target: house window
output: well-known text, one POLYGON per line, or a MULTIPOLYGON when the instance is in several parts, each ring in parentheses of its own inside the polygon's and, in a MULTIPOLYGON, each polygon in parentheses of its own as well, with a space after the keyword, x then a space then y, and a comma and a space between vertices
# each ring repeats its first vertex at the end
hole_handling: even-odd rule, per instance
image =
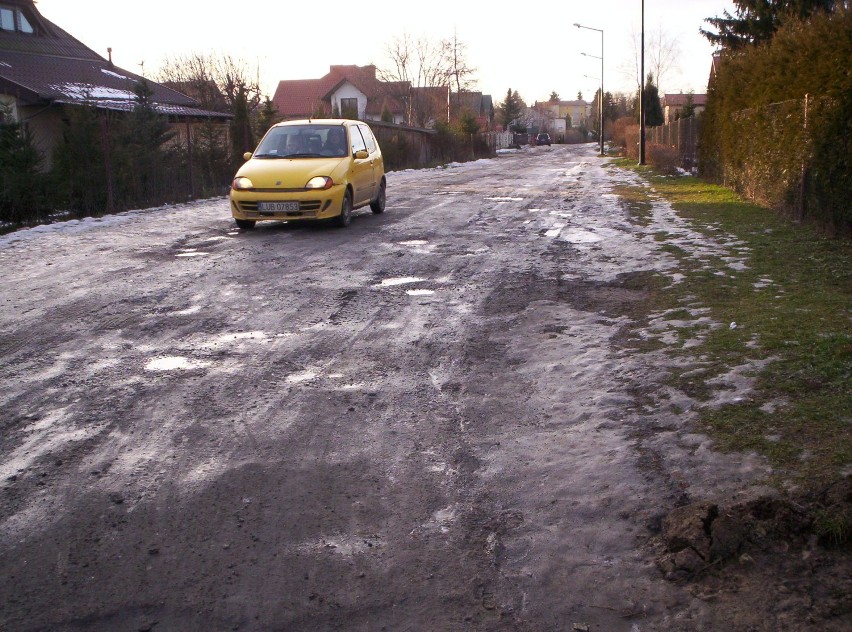
POLYGON ((32 26, 20 10, 6 7, 0 6, 0 29, 7 31, 16 31, 29 34, 33 34, 34 30, 32 26))
POLYGON ((358 102, 357 98, 340 98, 341 110, 341 118, 358 119, 358 102))

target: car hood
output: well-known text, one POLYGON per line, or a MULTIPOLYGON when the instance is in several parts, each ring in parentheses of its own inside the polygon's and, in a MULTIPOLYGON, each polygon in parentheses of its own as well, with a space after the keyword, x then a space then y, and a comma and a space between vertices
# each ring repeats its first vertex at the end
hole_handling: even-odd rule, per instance
POLYGON ((329 176, 337 182, 345 172, 350 158, 333 157, 335 158, 270 158, 252 158, 239 169, 235 176, 243 176, 250 179, 255 188, 303 188, 310 179, 317 176, 329 176))

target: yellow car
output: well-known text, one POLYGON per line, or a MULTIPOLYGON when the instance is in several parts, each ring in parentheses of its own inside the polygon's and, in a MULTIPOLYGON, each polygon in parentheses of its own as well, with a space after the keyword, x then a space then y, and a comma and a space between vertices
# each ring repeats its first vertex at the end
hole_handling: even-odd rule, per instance
POLYGON ((383 158, 377 141, 368 125, 360 121, 341 119, 315 119, 279 123, 269 129, 253 153, 245 153, 246 163, 238 170, 231 184, 230 199, 232 214, 239 229, 249 229, 262 220, 290 221, 330 219, 340 226, 349 226, 353 209, 369 205, 373 213, 384 213, 386 201, 386 183, 383 158))

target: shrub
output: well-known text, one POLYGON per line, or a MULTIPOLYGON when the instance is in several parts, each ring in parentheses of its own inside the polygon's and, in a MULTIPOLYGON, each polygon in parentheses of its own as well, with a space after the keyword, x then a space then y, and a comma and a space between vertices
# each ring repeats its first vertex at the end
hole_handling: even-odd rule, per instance
POLYGON ((648 162, 654 166, 659 171, 667 175, 676 175, 681 162, 679 153, 676 147, 657 143, 646 143, 646 155, 648 162))
POLYGON ((633 117, 622 117, 617 119, 612 123, 611 130, 611 139, 614 144, 622 148, 627 148, 627 137, 629 128, 636 128, 638 137, 638 126, 635 122, 633 117))

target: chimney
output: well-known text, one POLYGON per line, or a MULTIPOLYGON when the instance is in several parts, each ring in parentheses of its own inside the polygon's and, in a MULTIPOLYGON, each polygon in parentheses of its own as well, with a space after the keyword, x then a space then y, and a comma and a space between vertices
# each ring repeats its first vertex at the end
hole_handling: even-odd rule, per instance
POLYGON ((108 61, 111 68, 113 66, 112 57, 112 47, 108 47, 107 49, 108 55, 108 61))

